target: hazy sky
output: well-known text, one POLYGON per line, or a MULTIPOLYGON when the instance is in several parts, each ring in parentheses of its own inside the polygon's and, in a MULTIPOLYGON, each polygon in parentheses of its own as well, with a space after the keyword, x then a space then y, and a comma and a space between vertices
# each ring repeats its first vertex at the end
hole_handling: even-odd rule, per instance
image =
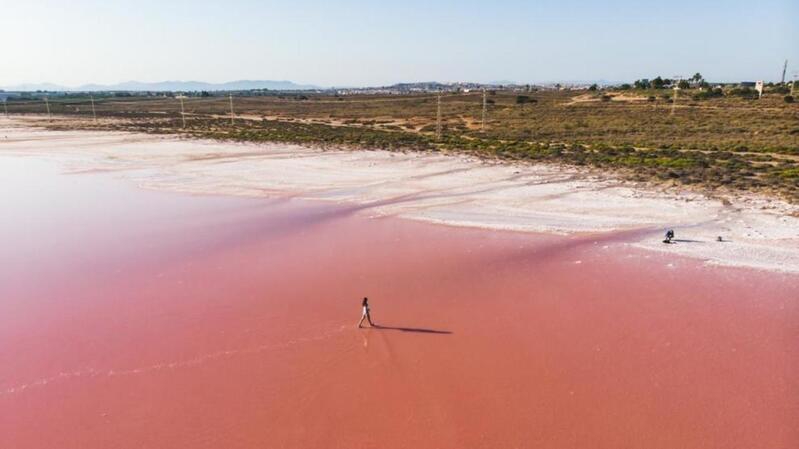
POLYGON ((724 1, 642 0, 448 1, 344 1, 148 0, 126 1, 102 0, 0 0, 0 86, 38 81, 71 85, 128 81, 196 80, 218 82, 242 79, 283 79, 320 85, 380 85, 403 81, 492 81, 625 80, 662 75, 703 73, 710 80, 778 80, 784 58, 789 60, 789 75, 799 68, 799 0, 724 1))

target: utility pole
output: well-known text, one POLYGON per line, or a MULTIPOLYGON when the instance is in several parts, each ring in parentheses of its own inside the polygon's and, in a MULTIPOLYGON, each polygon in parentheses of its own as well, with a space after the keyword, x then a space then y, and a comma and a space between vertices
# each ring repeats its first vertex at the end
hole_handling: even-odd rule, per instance
POLYGON ((94 99, 92 94, 90 97, 92 109, 94 123, 95 122, 96 124, 97 120, 96 111, 94 99))
POLYGON ((788 60, 786 59, 784 63, 783 69, 782 73, 781 84, 784 84, 785 83, 785 79, 787 68, 788 60))
POLYGON ((679 76, 675 76, 673 82, 675 83, 673 87, 674 95, 673 94, 672 106, 670 114, 674 116, 675 112, 678 96, 679 87, 679 83, 683 77, 679 76))
POLYGON ((230 117, 231 123, 231 125, 233 125, 235 116, 233 106, 233 101, 232 94, 229 95, 230 110, 231 118, 230 117))
POLYGON ((441 123, 441 94, 439 90, 437 97, 437 107, 436 130, 436 139, 440 141, 442 128, 441 123))
POLYGON ((482 113, 481 128, 481 132, 485 132, 486 119, 487 107, 487 103, 486 90, 484 87, 482 90, 482 113))
POLYGON ((672 102, 672 106, 670 114, 673 115, 675 114, 676 104, 677 104, 678 92, 679 88, 678 86, 674 86, 673 91, 674 89, 674 93, 672 102))
POLYGON ((48 121, 51 121, 51 115, 48 98, 47 96, 44 96, 44 100, 46 105, 46 108, 48 116, 48 121))
POLYGON ((183 96, 179 96, 179 97, 181 108, 182 127, 185 128, 186 126, 186 122, 184 105, 184 101, 183 96))

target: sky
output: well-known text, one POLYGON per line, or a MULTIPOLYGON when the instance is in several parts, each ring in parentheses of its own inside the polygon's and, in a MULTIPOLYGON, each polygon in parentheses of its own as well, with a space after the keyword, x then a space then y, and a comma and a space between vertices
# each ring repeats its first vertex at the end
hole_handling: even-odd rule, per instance
POLYGON ((0 86, 45 82, 74 86, 89 83, 107 84, 133 80, 147 82, 178 80, 221 82, 244 79, 285 80, 322 86, 370 86, 419 81, 513 81, 523 83, 588 80, 631 81, 635 79, 701 73, 710 81, 779 80, 784 59, 789 59, 788 79, 799 67, 799 0, 692 0, 647 1, 633 0, 456 1, 266 0, 123 1, 105 0, 0 0, 0 86))

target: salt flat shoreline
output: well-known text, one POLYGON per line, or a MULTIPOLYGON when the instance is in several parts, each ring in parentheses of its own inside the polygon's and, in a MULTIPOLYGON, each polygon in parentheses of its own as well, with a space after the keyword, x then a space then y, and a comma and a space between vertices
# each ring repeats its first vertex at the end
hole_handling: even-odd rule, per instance
POLYGON ((39 128, 40 119, 1 119, 0 124, 0 155, 37 156, 57 160, 67 172, 115 171, 145 188, 191 193, 245 196, 287 196, 352 204, 352 212, 376 216, 393 216, 448 225, 528 232, 567 234, 604 233, 621 230, 641 229, 625 237, 624 243, 638 247, 702 260, 714 264, 799 273, 799 206, 755 195, 738 197, 726 202, 697 192, 641 187, 614 178, 571 168, 489 161, 463 155, 447 155, 431 153, 320 149, 284 144, 233 143, 107 131, 52 131, 39 128), (666 228, 675 228, 677 244, 665 245, 660 241, 666 228))

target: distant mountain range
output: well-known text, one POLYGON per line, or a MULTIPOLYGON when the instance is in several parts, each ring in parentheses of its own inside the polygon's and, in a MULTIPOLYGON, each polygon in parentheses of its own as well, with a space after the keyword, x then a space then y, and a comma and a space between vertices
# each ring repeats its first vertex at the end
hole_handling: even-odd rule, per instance
MULTIPOLYGON (((28 83, 0 88, 10 92, 20 91, 25 92, 45 91, 54 92, 91 92, 106 91, 129 92, 161 92, 242 91, 264 89, 279 91, 320 90, 326 88, 313 85, 304 85, 285 80, 280 81, 272 80, 240 80, 222 83, 211 83, 196 81, 179 81, 145 82, 131 81, 115 84, 102 85, 98 84, 89 84, 73 87, 47 83, 28 83)), ((352 87, 335 89, 393 89, 414 91, 415 90, 430 90, 445 89, 452 86, 509 86, 527 84, 506 80, 483 83, 445 83, 432 81, 426 82, 414 82, 400 83, 389 86, 375 87, 352 87)), ((595 83, 601 86, 621 84, 617 82, 603 80, 568 80, 568 81, 528 83, 534 85, 554 85, 558 83, 565 85, 589 85, 595 83)))
POLYGON ((50 83, 31 83, 5 87, 3 89, 9 91, 70 91, 77 92, 100 91, 231 91, 261 89, 278 90, 307 90, 320 89, 316 86, 296 84, 290 81, 258 80, 240 80, 223 83, 211 83, 195 81, 169 81, 146 83, 147 82, 130 81, 111 85, 90 84, 74 87, 63 86, 50 83))

